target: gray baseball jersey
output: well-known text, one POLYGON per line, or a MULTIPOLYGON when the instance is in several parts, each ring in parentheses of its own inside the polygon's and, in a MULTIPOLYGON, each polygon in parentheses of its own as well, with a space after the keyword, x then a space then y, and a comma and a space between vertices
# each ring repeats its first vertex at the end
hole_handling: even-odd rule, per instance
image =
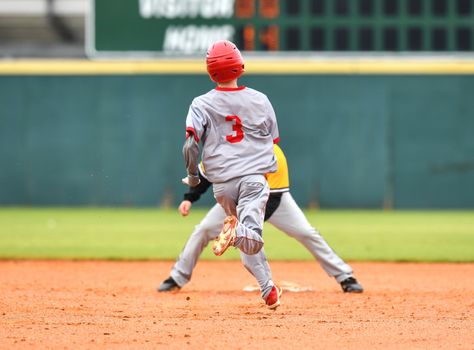
POLYGON ((203 145, 202 160, 206 175, 211 183, 221 183, 237 177, 254 174, 264 174, 276 171, 277 164, 273 148, 273 143, 279 140, 278 126, 273 108, 266 95, 256 90, 244 86, 237 88, 217 88, 194 99, 189 109, 186 121, 186 130, 192 132, 197 142, 201 141, 203 145))

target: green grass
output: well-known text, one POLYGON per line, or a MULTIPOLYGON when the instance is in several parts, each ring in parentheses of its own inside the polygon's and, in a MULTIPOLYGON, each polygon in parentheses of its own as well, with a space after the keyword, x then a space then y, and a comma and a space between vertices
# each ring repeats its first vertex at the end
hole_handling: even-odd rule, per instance
MULTIPOLYGON (((53 208, 44 209, 30 208, 0 208, 0 259, 175 259, 193 228, 206 213, 206 209, 195 209, 189 217, 181 218, 176 210, 154 209, 53 208)), ((474 262, 474 211, 323 211, 306 211, 308 219, 322 234, 334 250, 344 259, 350 261, 431 261, 474 262)), ((264 232, 266 255, 273 260, 309 260, 314 259, 302 245, 267 223, 264 232)), ((238 259, 238 252, 233 249, 222 257, 215 258, 208 247, 203 254, 204 259, 238 259)))

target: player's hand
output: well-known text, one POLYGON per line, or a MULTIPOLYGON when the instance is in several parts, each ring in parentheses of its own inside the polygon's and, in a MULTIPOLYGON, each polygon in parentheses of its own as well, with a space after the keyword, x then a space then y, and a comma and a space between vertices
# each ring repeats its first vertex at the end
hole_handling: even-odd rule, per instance
POLYGON ((200 179, 198 175, 188 175, 188 176, 182 179, 182 183, 185 185, 192 187, 196 187, 200 183, 200 179))
POLYGON ((190 210, 192 206, 192 202, 191 202, 188 200, 183 200, 180 204, 178 208, 179 211, 182 216, 186 216, 188 215, 190 210))

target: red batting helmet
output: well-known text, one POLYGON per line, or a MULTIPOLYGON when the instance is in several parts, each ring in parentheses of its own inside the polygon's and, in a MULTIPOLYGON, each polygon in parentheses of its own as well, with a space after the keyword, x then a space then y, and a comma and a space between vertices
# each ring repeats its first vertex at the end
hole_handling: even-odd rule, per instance
POLYGON ((217 83, 228 82, 241 76, 244 71, 244 62, 240 52, 236 46, 232 42, 225 40, 214 42, 208 50, 206 57, 207 70, 212 80, 217 83))

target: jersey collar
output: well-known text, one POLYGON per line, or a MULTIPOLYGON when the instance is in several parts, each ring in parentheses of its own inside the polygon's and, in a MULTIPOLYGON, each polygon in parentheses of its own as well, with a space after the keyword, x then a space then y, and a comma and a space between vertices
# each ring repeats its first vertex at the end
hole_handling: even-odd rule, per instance
POLYGON ((229 88, 221 87, 217 86, 215 89, 215 90, 220 91, 237 91, 245 89, 245 86, 240 86, 236 88, 229 88))

